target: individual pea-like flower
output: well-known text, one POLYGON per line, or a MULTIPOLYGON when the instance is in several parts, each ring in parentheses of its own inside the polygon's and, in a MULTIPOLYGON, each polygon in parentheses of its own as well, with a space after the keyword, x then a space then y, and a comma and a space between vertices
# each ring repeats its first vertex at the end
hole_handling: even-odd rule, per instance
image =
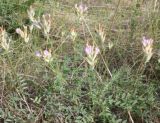
POLYGON ((48 37, 51 29, 51 15, 49 14, 43 14, 42 17, 42 26, 44 31, 44 35, 48 37))
POLYGON ((40 58, 43 58, 43 60, 49 63, 50 62, 53 60, 51 52, 51 50, 44 50, 43 52, 37 51, 35 53, 36 56, 40 58))
POLYGON ((142 46, 143 44, 142 48, 145 54, 146 58, 146 63, 149 62, 149 61, 151 58, 153 54, 153 50, 152 52, 153 48, 153 39, 148 39, 145 37, 143 37, 142 42, 142 46))
POLYGON ((27 44, 30 38, 30 34, 28 32, 28 27, 27 26, 23 26, 24 30, 23 31, 19 28, 16 29, 16 33, 20 35, 24 40, 27 44))
POLYGON ((9 38, 7 33, 6 30, 1 27, 0 28, 0 40, 2 48, 6 50, 7 52, 9 50, 9 46, 11 39, 9 38))
POLYGON ((48 62, 52 61, 52 55, 50 50, 48 51, 49 50, 44 50, 43 53, 43 57, 46 62, 48 62))
POLYGON ((41 56, 42 58, 42 55, 40 51, 37 51, 36 50, 35 55, 40 58, 41 56))
POLYGON ((95 64, 96 64, 97 60, 96 58, 99 53, 100 53, 100 49, 99 48, 94 46, 93 44, 93 46, 88 44, 87 42, 85 49, 85 52, 87 55, 86 59, 89 64, 94 68, 95 64))
POLYGON ((80 3, 79 5, 77 4, 75 4, 75 8, 77 12, 78 16, 80 16, 80 20, 81 19, 83 18, 85 13, 87 12, 88 8, 85 4, 80 3))

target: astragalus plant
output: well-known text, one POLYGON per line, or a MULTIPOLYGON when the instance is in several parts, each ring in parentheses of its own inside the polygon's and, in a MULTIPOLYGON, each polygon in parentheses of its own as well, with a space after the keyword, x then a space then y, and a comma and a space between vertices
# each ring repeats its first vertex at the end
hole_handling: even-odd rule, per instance
POLYGON ((160 10, 159 1, 155 0, 146 1, 140 0, 90 0, 86 1, 76 0, 0 0, 0 123, 79 123, 160 123, 160 42, 160 10))

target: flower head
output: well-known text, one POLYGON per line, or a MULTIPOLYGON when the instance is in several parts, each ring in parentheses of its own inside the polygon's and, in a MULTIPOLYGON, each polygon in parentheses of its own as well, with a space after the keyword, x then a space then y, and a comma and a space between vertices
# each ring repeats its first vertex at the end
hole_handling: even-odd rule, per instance
POLYGON ((94 47, 90 45, 87 44, 85 48, 85 51, 87 55, 92 55, 93 53, 93 49, 94 47))
POLYGON ((99 48, 88 44, 86 44, 85 51, 88 56, 97 56, 98 55, 100 51, 99 48))
POLYGON ((153 39, 148 39, 145 37, 143 37, 142 42, 143 47, 142 45, 142 47, 146 57, 146 63, 149 62, 149 61, 151 58, 153 54, 152 50, 153 48, 153 39))
POLYGON ((52 61, 52 56, 51 51, 45 50, 43 52, 43 57, 46 62, 48 62, 52 61))
POLYGON ((9 44, 11 40, 8 36, 8 35, 6 31, 6 30, 1 27, 0 28, 0 40, 2 48, 6 50, 7 52, 9 49, 9 44))
POLYGON ((37 20, 35 17, 35 10, 33 5, 32 4, 28 10, 27 9, 28 16, 32 23, 31 26, 33 26, 39 29, 41 29, 40 19, 38 18, 37 20))
POLYGON ((35 55, 40 58, 41 56, 42 58, 42 55, 40 51, 37 51, 36 50, 35 55))
POLYGON ((23 26, 24 30, 23 31, 19 28, 16 29, 16 33, 20 35, 24 40, 27 44, 28 43, 30 36, 28 33, 28 29, 27 26, 23 26))
POLYGON ((88 10, 88 7, 84 4, 80 3, 79 5, 75 4, 75 7, 78 12, 82 14, 88 10))
POLYGON ((53 58, 52 57, 51 50, 44 50, 43 52, 37 51, 35 53, 36 56, 40 58, 42 57, 44 61, 49 62, 51 62, 53 58))
POLYGON ((95 49, 95 55, 97 56, 99 54, 100 50, 97 46, 95 49))
POLYGON ((153 39, 148 39, 145 37, 143 37, 142 43, 144 47, 146 47, 153 44, 153 39))
POLYGON ((51 52, 47 50, 44 50, 43 53, 43 57, 50 57, 51 56, 51 52))
POLYGON ((89 64, 94 68, 96 62, 97 62, 96 58, 99 53, 100 53, 100 49, 99 48, 94 46, 93 44, 93 46, 88 44, 87 42, 85 49, 85 53, 87 54, 87 58, 86 59, 89 64))
POLYGON ((77 33, 74 28, 72 28, 70 34, 71 32, 71 38, 74 42, 77 36, 77 33))
POLYGON ((34 18, 35 14, 35 10, 33 6, 31 5, 27 11, 29 19, 33 22, 35 21, 35 16, 34 18))
POLYGON ((100 37, 102 43, 106 42, 105 41, 106 36, 105 31, 101 24, 99 24, 97 31, 100 37))
POLYGON ((80 3, 79 5, 77 4, 75 4, 75 8, 77 12, 78 16, 80 16, 80 18, 81 20, 84 16, 85 12, 87 12, 88 8, 85 4, 80 3))
POLYGON ((51 28, 51 15, 49 14, 43 14, 42 19, 42 25, 44 32, 45 36, 48 36, 51 28))

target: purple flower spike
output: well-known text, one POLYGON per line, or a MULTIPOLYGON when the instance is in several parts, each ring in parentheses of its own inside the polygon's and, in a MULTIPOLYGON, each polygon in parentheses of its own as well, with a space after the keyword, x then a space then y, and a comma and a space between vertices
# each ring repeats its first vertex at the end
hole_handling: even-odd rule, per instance
POLYGON ((145 37, 143 37, 142 43, 144 47, 149 46, 147 45, 152 45, 153 41, 153 39, 148 39, 145 37))
POLYGON ((96 58, 99 53, 100 53, 100 49, 97 47, 94 46, 96 45, 89 45, 87 42, 85 49, 85 53, 87 54, 86 61, 94 68, 95 65, 97 60, 96 58))
POLYGON ((144 47, 146 47, 148 43, 148 39, 147 41, 146 37, 143 37, 142 43, 144 47))

